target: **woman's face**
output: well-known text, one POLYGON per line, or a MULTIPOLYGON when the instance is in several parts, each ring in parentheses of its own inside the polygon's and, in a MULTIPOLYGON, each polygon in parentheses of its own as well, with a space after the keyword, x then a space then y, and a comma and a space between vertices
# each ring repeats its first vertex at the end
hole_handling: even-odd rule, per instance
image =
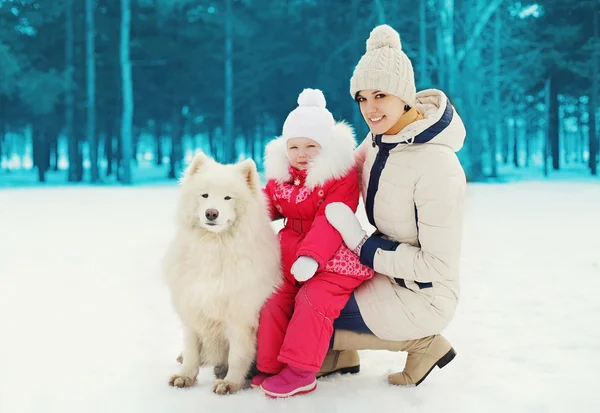
POLYGON ((405 111, 405 102, 398 97, 378 90, 369 89, 359 91, 356 98, 363 116, 372 133, 376 135, 384 134, 396 124, 405 111))
POLYGON ((309 165, 309 161, 319 154, 322 146, 317 142, 309 138, 300 137, 298 138, 290 138, 287 142, 287 153, 290 164, 298 170, 303 170, 307 169, 309 165))

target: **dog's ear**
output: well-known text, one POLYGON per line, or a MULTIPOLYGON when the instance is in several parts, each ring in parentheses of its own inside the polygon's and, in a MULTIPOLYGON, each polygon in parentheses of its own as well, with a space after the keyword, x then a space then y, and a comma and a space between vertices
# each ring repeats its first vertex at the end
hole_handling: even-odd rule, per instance
POLYGON ((212 161, 207 155, 200 151, 200 152, 196 153, 192 161, 185 170, 184 174, 184 178, 188 178, 192 176, 200 169, 208 163, 212 161))
POLYGON ((239 162, 238 166, 248 185, 250 189, 254 192, 260 192, 260 180, 255 162, 249 158, 239 162))

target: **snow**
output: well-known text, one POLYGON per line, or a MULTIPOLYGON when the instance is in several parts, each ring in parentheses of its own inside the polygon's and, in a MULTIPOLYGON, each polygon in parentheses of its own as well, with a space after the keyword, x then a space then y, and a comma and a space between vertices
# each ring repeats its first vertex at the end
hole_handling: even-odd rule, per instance
POLYGON ((269 400, 258 390, 248 390, 232 396, 212 395, 210 369, 202 369, 196 386, 189 389, 170 389, 166 379, 179 368, 175 360, 180 348, 180 327, 159 272, 159 262, 173 231, 174 208, 178 193, 176 186, 119 188, 115 187, 71 187, 0 190, 0 413, 143 412, 354 412, 600 412, 597 374, 600 370, 600 216, 600 185, 596 182, 524 182, 505 185, 469 185, 465 216, 461 300, 455 319, 445 333, 459 354, 444 370, 435 370, 421 386, 404 390, 386 385, 386 374, 401 370, 405 357, 404 353, 362 351, 361 374, 320 380, 316 393, 285 400, 269 400))

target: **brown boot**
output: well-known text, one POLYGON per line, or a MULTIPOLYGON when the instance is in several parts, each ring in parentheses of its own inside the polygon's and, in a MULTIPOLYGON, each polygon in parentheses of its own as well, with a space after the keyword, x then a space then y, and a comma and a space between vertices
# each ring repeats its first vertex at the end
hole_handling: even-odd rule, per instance
POLYGON ((319 372, 316 375, 317 378, 324 377, 337 373, 346 374, 357 374, 360 370, 360 360, 358 352, 355 350, 329 350, 319 372))
POLYGON ((358 333, 346 330, 336 330, 334 340, 333 350, 368 349, 374 350, 381 349, 393 351, 404 351, 408 352, 406 363, 403 371, 389 375, 387 380, 390 384, 407 387, 417 386, 426 378, 436 365, 441 369, 455 357, 456 353, 448 341, 442 335, 434 335, 414 340, 400 341, 389 341, 380 339, 372 334, 358 333))

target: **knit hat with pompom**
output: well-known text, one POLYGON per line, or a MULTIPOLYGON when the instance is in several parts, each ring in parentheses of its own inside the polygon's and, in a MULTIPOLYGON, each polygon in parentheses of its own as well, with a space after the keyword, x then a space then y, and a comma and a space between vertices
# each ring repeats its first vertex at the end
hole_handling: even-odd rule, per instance
POLYGON ((350 84, 350 93, 354 99, 358 91, 370 89, 379 90, 397 96, 410 106, 414 106, 416 92, 413 67, 410 60, 402 50, 399 34, 389 25, 379 25, 372 30, 366 44, 366 53, 362 56, 355 69, 350 84))
POLYGON ((324 147, 330 139, 332 134, 335 122, 332 114, 326 108, 326 101, 322 91, 318 89, 304 89, 300 94, 297 101, 298 107, 289 114, 284 122, 282 134, 286 142, 291 138, 302 137, 309 138, 317 142, 324 147))

